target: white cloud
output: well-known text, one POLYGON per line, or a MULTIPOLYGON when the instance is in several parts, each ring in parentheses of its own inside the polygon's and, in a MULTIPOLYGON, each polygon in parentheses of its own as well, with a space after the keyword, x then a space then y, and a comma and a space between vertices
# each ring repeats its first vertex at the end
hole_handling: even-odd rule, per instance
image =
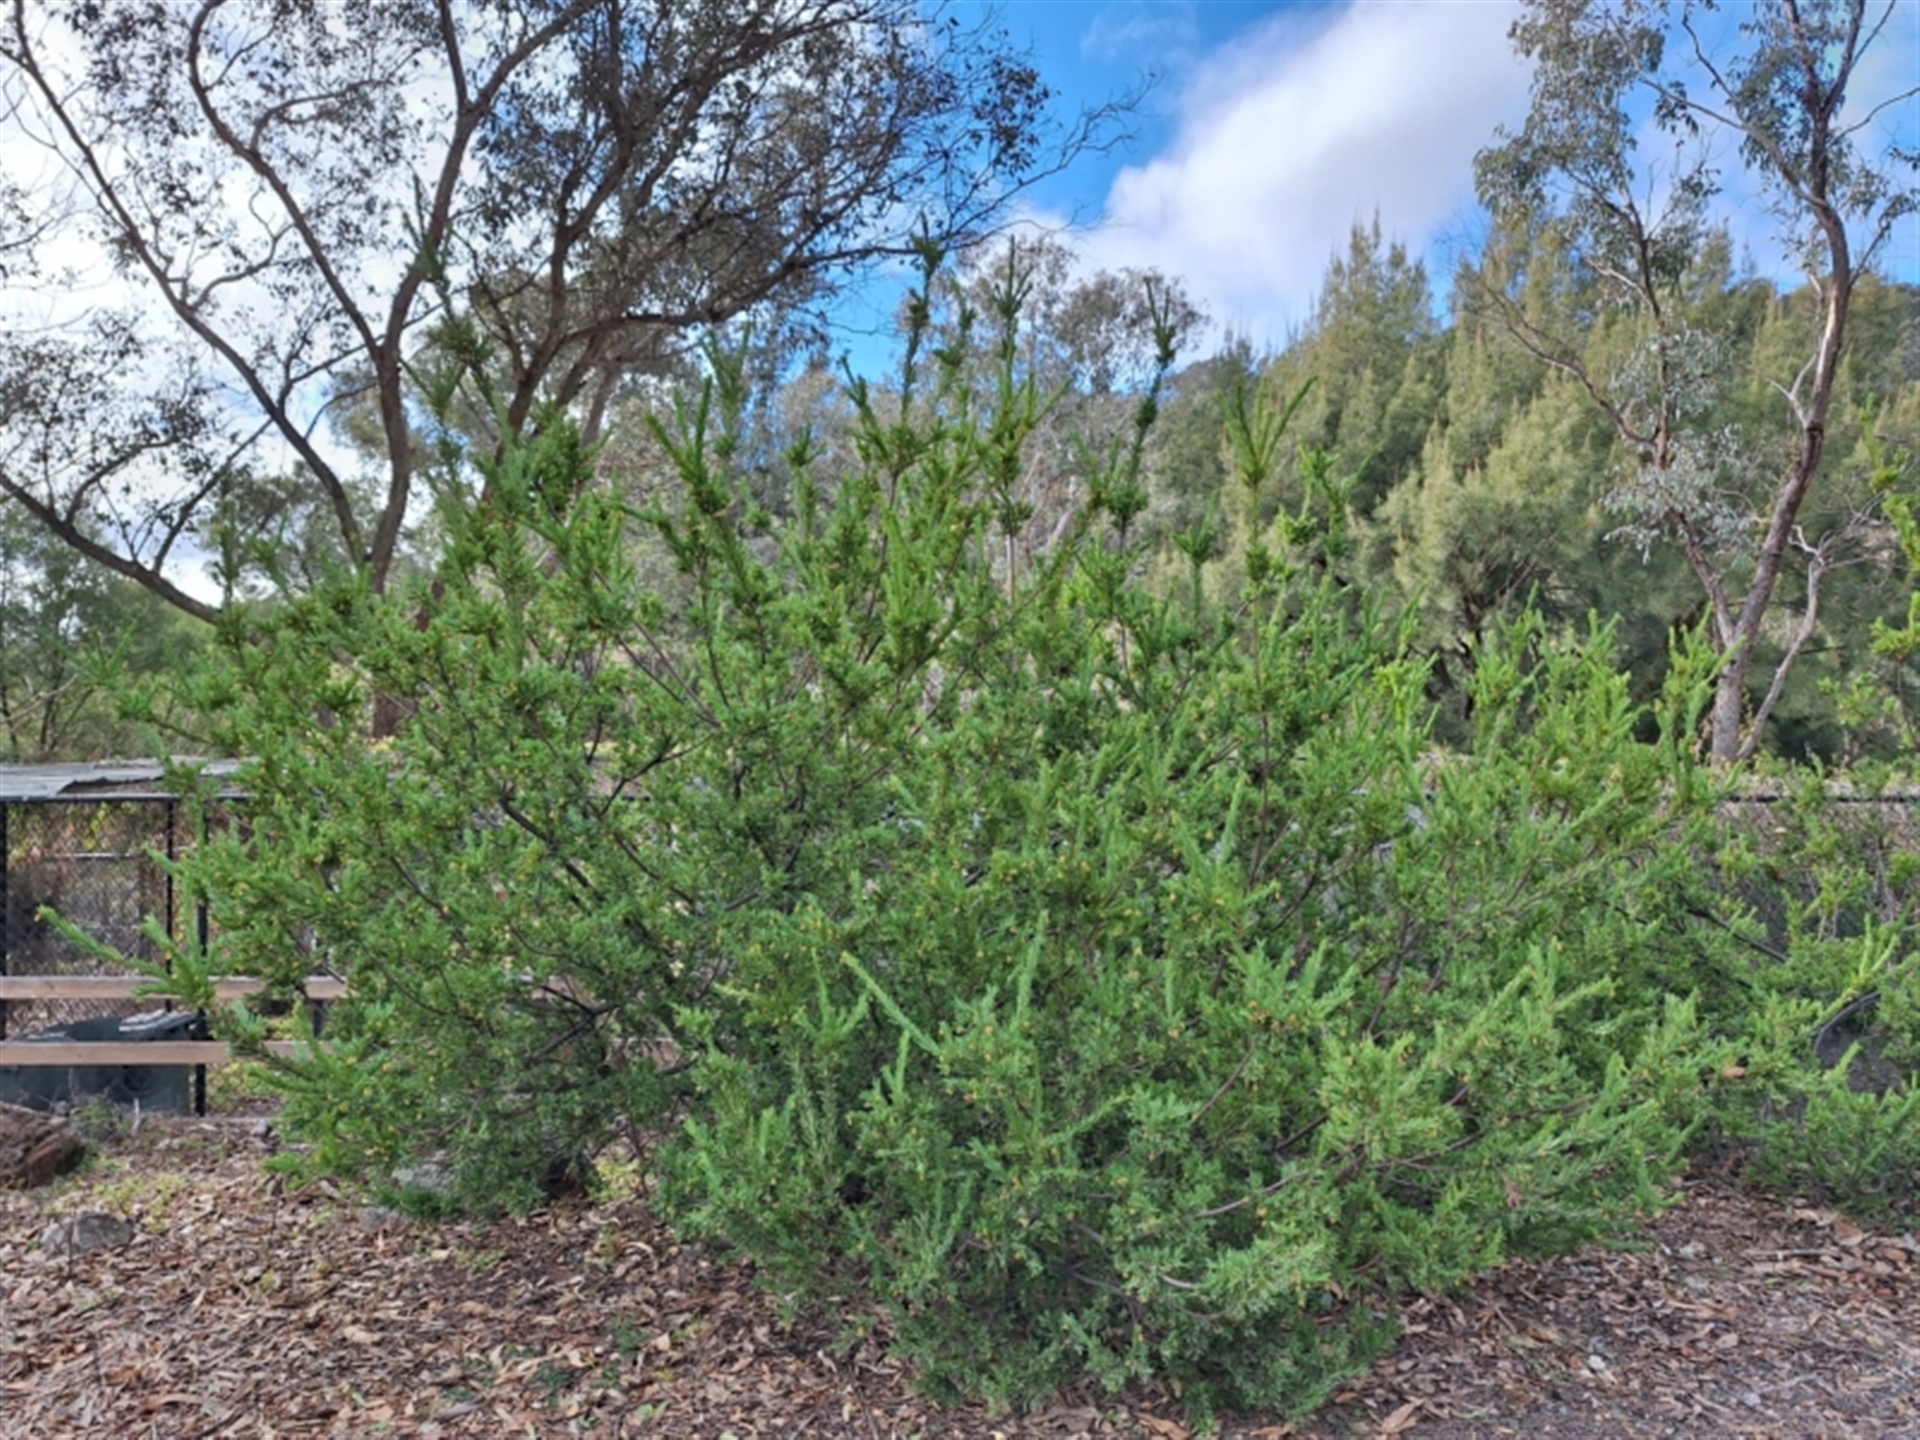
POLYGON ((1360 0, 1331 19, 1305 21, 1282 12, 1194 70, 1179 101, 1177 133, 1166 154, 1117 175, 1107 198, 1104 222, 1085 239, 1087 258, 1098 267, 1151 266, 1181 277, 1221 323, 1274 343, 1307 317, 1329 256, 1344 246, 1352 225, 1378 216, 1385 230, 1423 252, 1442 232, 1458 226, 1472 205, 1471 160, 1499 125, 1524 116, 1529 72, 1505 38, 1518 7, 1510 0, 1360 0))
POLYGON ((1184 62, 1200 34, 1190 5, 1148 5, 1136 0, 1126 4, 1108 5, 1097 14, 1080 37, 1081 55, 1109 61, 1124 57, 1158 55, 1162 66, 1184 62))

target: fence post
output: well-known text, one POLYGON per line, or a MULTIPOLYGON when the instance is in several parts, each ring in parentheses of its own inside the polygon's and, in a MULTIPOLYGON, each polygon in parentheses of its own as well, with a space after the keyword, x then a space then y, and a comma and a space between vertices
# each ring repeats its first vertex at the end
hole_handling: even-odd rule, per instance
MULTIPOLYGON (((11 853, 8 821, 10 808, 4 800, 0 800, 0 976, 8 975, 11 937, 11 853)), ((0 997, 0 1040, 4 1040, 8 1032, 8 1002, 0 997)))
MULTIPOLYGON (((165 802, 165 850, 168 863, 164 872, 165 932, 171 944, 180 941, 176 878, 173 867, 178 857, 177 823, 180 802, 177 795, 170 795, 165 802)), ((193 1107, 195 1115, 204 1117, 207 1112, 207 1066, 195 1065, 193 1072, 193 1107)), ((204 909, 197 907, 201 911, 195 916, 199 953, 204 957, 206 939, 204 909)), ((166 1005, 170 1011, 174 1006, 170 999, 166 1005)))
POLYGON ((177 798, 170 797, 164 802, 165 824, 165 853, 168 865, 163 874, 165 919, 164 930, 170 942, 178 942, 175 883, 172 865, 177 858, 176 825, 177 798))

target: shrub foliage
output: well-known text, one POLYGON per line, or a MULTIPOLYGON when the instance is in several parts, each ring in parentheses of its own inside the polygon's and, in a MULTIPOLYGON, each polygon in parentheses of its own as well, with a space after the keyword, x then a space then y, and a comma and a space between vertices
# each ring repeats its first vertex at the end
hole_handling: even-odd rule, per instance
MULTIPOLYGON (((186 869, 218 919, 213 949, 183 970, 261 973, 289 992, 314 967, 352 980, 327 1052, 280 1072, 318 1166, 387 1181, 432 1150, 462 1203, 530 1203, 561 1163, 623 1131, 658 1136, 663 1198, 683 1228, 742 1247, 775 1291, 800 1303, 878 1302, 933 1389, 1022 1402, 1077 1376, 1173 1381, 1197 1406, 1311 1403, 1373 1352, 1392 1292, 1448 1286, 1506 1256, 1614 1234, 1651 1210, 1722 1058, 1703 1041, 1691 998, 1729 985, 1721 935, 1690 917, 1707 795, 1687 756, 1709 658, 1682 664, 1652 715, 1631 704, 1604 632, 1565 645, 1524 624, 1475 656, 1469 746, 1432 754, 1424 668, 1342 575, 1337 502, 1259 531, 1228 604, 1136 583, 1137 446, 1109 456, 1075 526, 1037 558, 1010 547, 1024 444, 1047 401, 1020 377, 1010 325, 996 353, 911 350, 901 385, 884 395, 857 387, 859 464, 827 475, 796 441, 791 512, 777 520, 751 502, 738 372, 728 365, 656 435, 680 482, 673 506, 641 514, 602 484, 561 416, 485 468, 483 498, 450 513, 451 553, 430 593, 381 600, 350 584, 235 621, 195 700, 216 745, 250 755, 248 826, 203 846, 186 869), (379 696, 405 714, 391 738, 367 735, 379 696), (639 578, 664 554, 675 577, 672 605, 639 578)), ((1240 426, 1242 478, 1257 491, 1275 434, 1240 426)))
POLYGON ((1863 762, 1841 780, 1814 769, 1756 776, 1726 805, 1714 858, 1718 889, 1748 949, 1741 992, 1722 1007, 1721 1024, 1741 1042, 1741 1085, 1724 1089, 1716 1106, 1716 1133, 1747 1158, 1746 1176, 1768 1188, 1837 1204, 1861 1221, 1909 1230, 1920 1212, 1920 1091, 1912 1082, 1920 1064, 1920 853, 1915 846, 1915 792, 1878 767, 1863 762))

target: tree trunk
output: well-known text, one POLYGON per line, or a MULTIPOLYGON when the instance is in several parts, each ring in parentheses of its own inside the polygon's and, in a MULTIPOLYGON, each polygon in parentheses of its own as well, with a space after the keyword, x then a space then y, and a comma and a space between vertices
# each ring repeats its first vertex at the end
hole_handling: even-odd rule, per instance
POLYGON ((1711 758, 1716 765, 1734 765, 1742 758, 1743 727, 1745 720, 1746 683, 1751 666, 1751 643, 1743 639, 1718 678, 1709 717, 1709 745, 1711 758))

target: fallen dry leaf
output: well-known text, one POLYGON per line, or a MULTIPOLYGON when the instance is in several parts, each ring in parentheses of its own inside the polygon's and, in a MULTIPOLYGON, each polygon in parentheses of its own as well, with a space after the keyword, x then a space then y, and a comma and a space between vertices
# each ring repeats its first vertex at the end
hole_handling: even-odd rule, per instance
POLYGON ((1377 1434, 1383 1437, 1400 1435, 1411 1429, 1416 1422, 1417 1415, 1422 1407, 1420 1401, 1411 1401, 1402 1405, 1382 1420, 1377 1434))

